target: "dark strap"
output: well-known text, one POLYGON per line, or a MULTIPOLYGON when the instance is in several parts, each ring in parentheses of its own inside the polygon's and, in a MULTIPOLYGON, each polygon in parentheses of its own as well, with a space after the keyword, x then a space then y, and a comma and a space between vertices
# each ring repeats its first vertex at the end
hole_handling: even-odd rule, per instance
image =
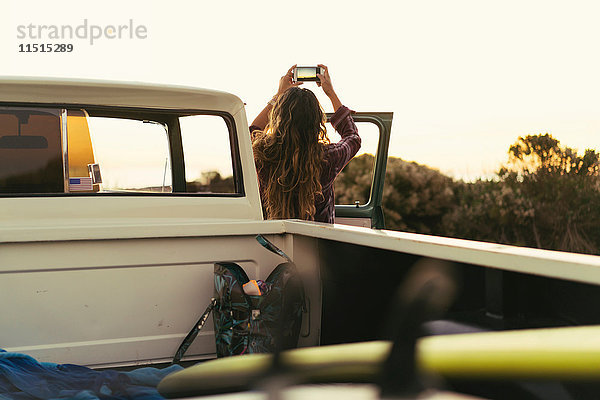
POLYGON ((292 259, 280 249, 262 235, 263 234, 258 234, 255 238, 263 247, 287 260, 288 262, 293 263, 292 259))
MULTIPOLYGON (((290 263, 295 265, 291 258, 282 250, 275 245, 261 234, 259 234, 254 237, 263 247, 272 252, 282 257, 290 263)), ((307 305, 305 300, 304 287, 301 287, 303 300, 302 305, 302 310, 304 313, 308 312, 307 305)))
POLYGON ((210 313, 215 307, 217 302, 215 298, 211 298, 210 304, 206 309, 200 318, 196 323, 192 329, 187 335, 177 350, 173 359, 172 364, 177 364, 181 359, 189 347, 195 339, 202 328, 206 322, 210 313))

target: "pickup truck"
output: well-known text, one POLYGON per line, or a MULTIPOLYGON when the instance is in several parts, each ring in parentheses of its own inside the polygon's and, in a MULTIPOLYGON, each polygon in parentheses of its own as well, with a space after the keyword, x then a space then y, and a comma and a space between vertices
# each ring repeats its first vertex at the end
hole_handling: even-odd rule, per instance
MULTIPOLYGON (((295 262, 303 278, 309 306, 302 325, 300 347, 377 340, 390 316, 388 306, 395 290, 413 264, 423 258, 452 261, 461 272, 461 291, 446 318, 486 330, 507 330, 600 324, 600 288, 600 257, 534 249, 385 230, 381 205, 392 113, 357 112, 354 116, 365 143, 374 156, 371 193, 354 204, 336 205, 336 225, 296 220, 264 220, 262 212, 244 102, 234 95, 218 91, 183 87, 76 80, 2 78, 0 82, 0 310, 1 319, 0 348, 25 353, 43 361, 79 364, 96 368, 157 364, 170 361, 179 344, 208 303, 213 291, 213 263, 223 261, 238 262, 252 279, 263 279, 281 260, 258 245, 254 237, 260 233, 284 250, 295 262)), ((214 332, 210 321, 187 352, 188 361, 215 358, 214 332)), ((577 343, 576 334, 568 338, 577 343)))

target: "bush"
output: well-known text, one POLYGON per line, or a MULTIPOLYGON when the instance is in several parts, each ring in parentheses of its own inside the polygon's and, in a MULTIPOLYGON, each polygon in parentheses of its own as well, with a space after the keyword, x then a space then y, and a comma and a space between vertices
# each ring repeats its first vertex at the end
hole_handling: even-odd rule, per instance
MULTIPOLYGON (((563 146, 549 134, 521 137, 510 147, 508 161, 497 173, 494 179, 471 182, 456 181, 429 167, 391 157, 388 160, 383 202, 387 229, 391 229, 540 248, 592 254, 600 254, 600 156, 596 151, 587 149, 580 157, 574 149, 563 146)), ((351 162, 336 181, 336 195, 340 201, 350 205, 356 200, 367 201, 370 190, 374 158, 370 155, 362 155, 351 162)))

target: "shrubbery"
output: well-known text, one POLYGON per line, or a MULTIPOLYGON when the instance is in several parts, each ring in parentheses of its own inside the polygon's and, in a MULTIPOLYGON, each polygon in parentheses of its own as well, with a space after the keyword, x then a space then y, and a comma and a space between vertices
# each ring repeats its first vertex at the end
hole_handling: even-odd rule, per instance
MULTIPOLYGON (((494 179, 471 182, 456 181, 428 167, 392 157, 388 161, 383 200, 387 229, 391 229, 540 248, 594 254, 600 254, 600 168, 599 153, 589 149, 580 157, 575 150, 560 145, 559 141, 547 134, 522 137, 510 148, 508 161, 497 173, 494 179)), ((354 160, 342 173, 336 182, 336 194, 341 203, 351 204, 356 200, 366 201, 370 187, 373 156, 363 155, 354 160)))

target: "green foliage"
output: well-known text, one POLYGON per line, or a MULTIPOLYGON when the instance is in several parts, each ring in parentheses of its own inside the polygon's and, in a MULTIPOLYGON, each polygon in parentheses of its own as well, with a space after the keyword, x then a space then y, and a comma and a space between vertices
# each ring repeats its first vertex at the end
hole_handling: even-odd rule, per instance
POLYGON ((455 184, 452 179, 435 170, 426 167, 413 162, 406 162, 398 158, 389 158, 383 196, 383 205, 387 228, 420 233, 440 235, 444 234, 441 224, 443 216, 453 208, 455 203, 455 184))
POLYGON ((368 154, 364 154, 354 158, 343 170, 338 176, 335 181, 335 187, 336 203, 352 205, 358 200, 361 204, 366 204, 369 200, 375 160, 373 155, 368 154))
POLYGON ((509 148, 509 164, 498 172, 501 176, 510 172, 516 173, 520 176, 539 177, 550 175, 561 175, 598 176, 600 168, 599 155, 593 150, 587 149, 583 156, 578 156, 577 151, 567 147, 562 147, 558 141, 548 134, 531 136, 519 137, 518 141, 509 148))
POLYGON ((535 209, 532 199, 525 197, 520 187, 512 187, 501 181, 492 181, 479 180, 472 183, 461 183, 457 192, 457 202, 455 208, 444 216, 443 225, 444 235, 453 237, 525 246, 529 245, 530 232, 528 232, 528 226, 535 213, 535 209))
MULTIPOLYGON (((578 155, 576 150, 564 146, 549 134, 522 136, 510 147, 508 161, 498 172, 494 180, 479 180, 475 182, 455 181, 437 171, 422 165, 392 157, 388 159, 383 201, 387 228, 406 231, 548 249, 595 254, 600 254, 600 154, 593 150, 586 150, 583 155, 578 155)), ((343 171, 336 184, 336 196, 350 205, 355 200, 367 201, 372 175, 373 156, 364 155, 357 158, 343 171)))
POLYGON ((233 176, 223 177, 221 175, 218 171, 201 172, 201 179, 186 183, 187 190, 188 192, 209 193, 235 193, 235 186, 233 176))
MULTIPOLYGON (((386 223, 386 227, 390 229, 433 234, 443 234, 440 225, 442 218, 454 205, 454 182, 448 177, 437 171, 413 162, 409 163, 391 156, 388 160, 386 178, 383 195, 383 205, 386 223)), ((337 178, 335 182, 336 204, 353 204, 358 199, 362 205, 366 203, 369 199, 373 174, 374 156, 367 153, 353 159, 344 169, 337 178)))
POLYGON ((559 141, 548 134, 522 137, 509 149, 509 163, 497 173, 505 187, 520 190, 520 197, 527 200, 531 205, 531 212, 522 231, 525 238, 523 245, 533 247, 596 254, 600 253, 600 167, 599 154, 589 149, 580 157, 574 149, 561 146, 559 141))

